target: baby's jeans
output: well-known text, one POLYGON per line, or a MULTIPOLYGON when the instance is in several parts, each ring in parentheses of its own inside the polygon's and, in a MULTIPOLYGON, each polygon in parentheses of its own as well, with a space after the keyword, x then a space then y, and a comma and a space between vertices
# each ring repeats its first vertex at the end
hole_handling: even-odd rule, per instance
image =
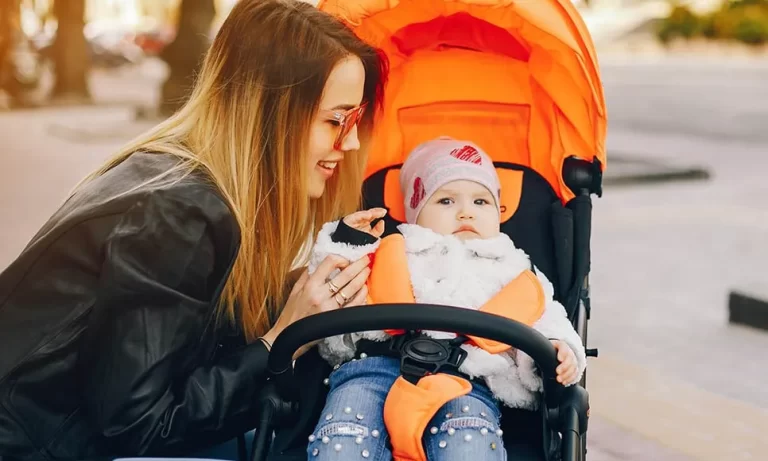
MULTIPOLYGON (((319 422, 310 438, 308 453, 308 461, 350 461, 355 460, 390 461, 392 457, 388 434, 384 423, 383 410, 388 391, 399 376, 399 360, 388 357, 370 357, 346 363, 332 373, 329 378, 330 390, 319 422)), ((428 425, 422 438, 424 449, 429 461, 506 461, 506 454, 500 434, 500 411, 491 392, 484 386, 474 383, 472 393, 447 402, 435 415, 428 425)))

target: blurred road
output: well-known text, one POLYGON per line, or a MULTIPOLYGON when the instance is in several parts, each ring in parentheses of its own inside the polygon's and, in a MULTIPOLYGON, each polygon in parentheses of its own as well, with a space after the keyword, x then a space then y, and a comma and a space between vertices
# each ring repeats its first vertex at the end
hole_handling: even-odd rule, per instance
MULTIPOLYGON (((768 391, 763 351, 768 350, 768 333, 727 325, 727 294, 732 287, 767 286, 768 236, 768 210, 764 198, 768 191, 768 64, 714 63, 702 58, 663 60, 604 60, 603 75, 610 119, 608 144, 610 172, 611 158, 652 159, 674 165, 707 167, 712 176, 710 180, 610 189, 595 203, 593 227, 593 320, 590 325, 590 342, 606 353, 593 362, 589 388, 596 415, 675 450, 680 454, 696 459, 764 459, 768 448, 763 435, 768 428, 768 391)), ((622 459, 660 459, 648 455, 622 459)))
MULTIPOLYGON (((768 208, 765 204, 768 186, 768 63, 751 62, 713 63, 703 59, 611 59, 603 60, 603 75, 609 110, 609 177, 612 159, 653 160, 676 166, 700 166, 710 169, 711 180, 609 188, 594 206, 592 278, 594 313, 590 328, 590 344, 601 349, 601 357, 591 362, 588 387, 592 400, 590 461, 763 460, 768 452, 768 391, 765 352, 768 348, 768 334, 727 325, 727 294, 730 287, 768 284, 768 241, 768 208)), ((0 268, 7 266, 77 181, 120 145, 153 124, 135 121, 127 103, 151 104, 157 96, 155 69, 147 68, 150 76, 134 71, 121 75, 99 74, 91 82, 100 104, 92 107, 54 108, 0 113, 0 240, 0 268)))
POLYGON ((610 57, 602 60, 606 100, 609 107, 610 127, 648 133, 693 137, 721 141, 725 140, 768 145, 768 60, 735 60, 728 63, 702 57, 693 58, 633 57, 610 57))

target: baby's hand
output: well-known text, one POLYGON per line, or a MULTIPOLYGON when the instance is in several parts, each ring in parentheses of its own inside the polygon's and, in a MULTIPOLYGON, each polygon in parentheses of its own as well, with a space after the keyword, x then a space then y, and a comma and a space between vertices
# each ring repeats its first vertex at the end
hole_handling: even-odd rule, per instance
POLYGON ((372 221, 386 216, 387 210, 383 208, 373 208, 371 209, 357 212, 349 215, 343 218, 344 223, 353 228, 367 233, 377 238, 378 238, 384 233, 385 224, 383 220, 378 222, 375 226, 371 227, 372 221))
POLYGON ((551 340, 552 343, 557 351, 557 358, 560 363, 556 370, 557 374, 557 381, 566 386, 575 383, 578 373, 578 368, 575 354, 568 344, 559 340, 551 340))

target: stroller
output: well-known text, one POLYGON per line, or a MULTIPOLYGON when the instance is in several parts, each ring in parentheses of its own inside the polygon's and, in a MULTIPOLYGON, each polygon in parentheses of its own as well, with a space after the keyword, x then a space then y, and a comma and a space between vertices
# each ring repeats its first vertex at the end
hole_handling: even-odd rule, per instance
MULTIPOLYGON (((586 345, 590 307, 588 277, 590 261, 591 194, 600 196, 605 157, 606 110, 594 48, 582 19, 569 0, 320 0, 319 8, 344 19, 360 37, 387 53, 390 63, 390 78, 369 158, 363 192, 365 207, 387 207, 386 234, 392 233, 405 218, 398 176, 405 155, 421 142, 444 135, 476 142, 493 158, 502 183, 502 231, 529 254, 535 265, 554 283, 555 293, 586 345)), ((544 435, 536 443, 536 452, 523 457, 506 444, 510 459, 585 460, 588 409, 585 377, 581 384, 564 388, 554 380, 558 363, 553 346, 541 334, 523 324, 476 311, 441 306, 389 304, 320 314, 293 324, 275 341, 269 361, 274 389, 263 396, 260 427, 253 444, 253 461, 265 460, 274 427, 290 424, 296 401, 291 362, 294 351, 310 341, 346 333, 384 329, 452 331, 499 341, 524 351, 535 360, 543 378, 544 390, 536 421, 544 435)), ((408 350, 410 363, 428 374, 442 359, 408 350)), ((597 350, 587 349, 587 356, 597 356, 597 350)))

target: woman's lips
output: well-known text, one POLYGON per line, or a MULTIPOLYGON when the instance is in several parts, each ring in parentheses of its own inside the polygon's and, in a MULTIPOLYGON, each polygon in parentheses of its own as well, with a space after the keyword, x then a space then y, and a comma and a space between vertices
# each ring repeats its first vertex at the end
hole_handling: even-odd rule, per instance
POLYGON ((329 178, 333 175, 336 168, 339 162, 332 162, 322 161, 317 163, 317 167, 325 176, 329 178))

